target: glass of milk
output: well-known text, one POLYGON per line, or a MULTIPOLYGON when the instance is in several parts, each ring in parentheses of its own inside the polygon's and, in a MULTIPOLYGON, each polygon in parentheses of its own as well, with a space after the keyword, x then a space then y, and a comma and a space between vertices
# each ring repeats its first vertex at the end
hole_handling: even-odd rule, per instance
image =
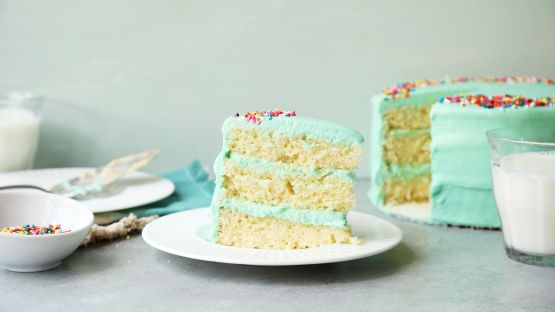
POLYGON ((41 119, 40 112, 42 99, 27 93, 16 93, 0 94, 0 172, 23 170, 31 169, 38 143, 39 131, 39 127, 41 119))
POLYGON ((508 128, 492 130, 487 134, 491 149, 493 177, 493 188, 496 205, 500 216, 507 254, 510 258, 523 263, 550 266, 555 266, 555 128, 508 128))

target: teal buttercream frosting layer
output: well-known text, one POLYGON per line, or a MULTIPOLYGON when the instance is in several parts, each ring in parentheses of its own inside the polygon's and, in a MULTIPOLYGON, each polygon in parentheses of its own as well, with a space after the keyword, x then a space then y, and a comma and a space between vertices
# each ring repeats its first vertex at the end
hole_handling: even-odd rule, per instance
POLYGON ((347 213, 321 209, 301 209, 293 207, 289 205, 282 205, 276 206, 263 204, 259 204, 236 199, 227 199, 220 205, 220 209, 230 209, 256 217, 273 217, 282 219, 288 221, 307 225, 326 226, 337 228, 347 228, 347 213))
POLYGON ((383 160, 382 147, 384 139, 384 127, 382 105, 383 98, 375 95, 371 100, 371 131, 370 164, 370 169, 371 185, 368 194, 370 200, 374 206, 379 207, 383 206, 383 194, 381 187, 384 181, 383 173, 384 171, 384 164, 383 160))
MULTIPOLYGON (((384 179, 393 176, 411 176, 410 167, 385 166, 383 162, 382 146, 384 142, 384 114, 393 109, 406 106, 420 106, 431 105, 431 163, 432 184, 430 192, 432 209, 430 217, 422 222, 485 227, 499 227, 500 223, 491 190, 491 171, 489 146, 486 139, 486 131, 493 129, 513 126, 552 127, 555 123, 555 107, 544 107, 504 109, 469 106, 464 107, 456 104, 435 104, 441 97, 468 94, 492 96, 499 95, 521 95, 529 98, 548 97, 555 96, 555 84, 527 82, 508 83, 482 82, 469 82, 416 88, 408 98, 392 99, 382 94, 372 97, 372 107, 371 188, 369 194, 371 200, 377 207, 383 207, 384 198, 381 189, 384 179)), ((396 130, 387 135, 395 137, 413 135, 430 130, 424 129, 396 130)))
POLYGON ((241 155, 234 153, 230 153, 227 157, 235 164, 241 167, 257 170, 269 172, 281 177, 308 175, 318 178, 322 178, 327 176, 331 176, 342 179, 353 181, 355 177, 355 173, 350 171, 335 169, 301 167, 298 167, 282 164, 262 159, 258 159, 241 155))
POLYGON ((270 120, 268 117, 263 117, 260 124, 250 121, 243 117, 235 117, 233 116, 226 119, 222 128, 224 134, 234 127, 244 127, 253 128, 262 131, 270 131, 276 134, 286 136, 304 136, 326 142, 350 145, 361 145, 364 141, 363 136, 357 131, 351 128, 325 121, 304 117, 275 117, 270 120))
POLYGON ((386 172, 384 172, 384 177, 393 178, 411 178, 417 176, 425 176, 431 174, 431 164, 423 164, 421 165, 389 165, 386 172))

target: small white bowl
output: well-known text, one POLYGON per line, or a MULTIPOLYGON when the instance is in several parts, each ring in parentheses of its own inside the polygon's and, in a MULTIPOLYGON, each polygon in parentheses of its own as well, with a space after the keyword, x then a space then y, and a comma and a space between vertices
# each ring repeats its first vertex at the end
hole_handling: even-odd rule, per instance
POLYGON ((61 224, 62 229, 67 232, 59 234, 39 235, 21 235, 9 233, 0 233, 0 264, 10 271, 25 272, 34 272, 52 269, 60 265, 62 260, 76 250, 91 228, 93 221, 93 215, 91 211, 75 200, 56 195, 34 190, 10 190, 8 191, 0 191, 0 228, 31 224, 43 226, 51 224, 61 224))

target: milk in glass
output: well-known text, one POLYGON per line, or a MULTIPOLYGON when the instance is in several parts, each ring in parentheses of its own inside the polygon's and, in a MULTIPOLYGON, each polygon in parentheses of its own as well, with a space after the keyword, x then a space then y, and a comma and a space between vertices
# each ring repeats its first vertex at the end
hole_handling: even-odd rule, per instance
POLYGON ((32 164, 38 141, 40 118, 31 111, 23 107, 13 106, 8 106, 4 107, 0 107, 0 172, 30 169, 32 164))
POLYGON ((493 174, 494 196, 501 219, 504 237, 507 247, 531 255, 555 255, 555 152, 526 152, 512 154, 502 157, 493 167, 493 174))

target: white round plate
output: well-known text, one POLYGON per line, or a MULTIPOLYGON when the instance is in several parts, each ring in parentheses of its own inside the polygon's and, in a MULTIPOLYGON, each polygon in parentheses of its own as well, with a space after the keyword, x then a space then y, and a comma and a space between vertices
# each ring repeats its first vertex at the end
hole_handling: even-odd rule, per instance
POLYGON ((216 262, 248 265, 271 266, 302 265, 328 263, 346 261, 375 255, 386 251, 397 245, 402 240, 402 232, 394 225, 382 219, 366 214, 352 211, 348 214, 354 235, 362 239, 363 243, 359 245, 352 245, 336 244, 315 248, 292 250, 265 250, 224 246, 213 243, 202 238, 208 233, 210 218, 210 208, 200 208, 168 215, 158 219, 148 224, 143 230, 142 236, 146 243, 157 249, 176 255, 194 259, 216 262))
MULTIPOLYGON (((128 175, 117 182, 117 186, 121 191, 109 196, 80 200, 80 202, 94 213, 106 212, 119 210, 136 207, 154 202, 162 199, 172 194, 174 190, 174 186, 172 182, 154 175, 142 172, 136 172, 128 175)), ((33 185, 49 189, 62 180, 75 177, 88 170, 94 169, 92 168, 63 168, 59 169, 44 169, 4 173, 0 174, 0 186, 18 185, 25 184, 33 185)))

